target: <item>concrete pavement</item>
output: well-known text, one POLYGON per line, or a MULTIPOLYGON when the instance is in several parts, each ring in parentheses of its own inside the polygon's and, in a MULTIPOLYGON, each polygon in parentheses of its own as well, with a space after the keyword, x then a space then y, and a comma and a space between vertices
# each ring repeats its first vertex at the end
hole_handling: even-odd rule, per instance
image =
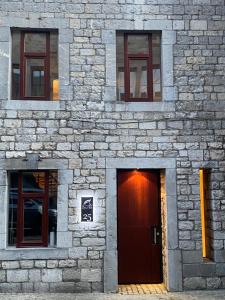
POLYGON ((138 295, 132 295, 110 294, 103 294, 99 293, 87 294, 64 294, 60 293, 56 294, 52 293, 40 294, 29 293, 29 294, 0 294, 0 300, 204 300, 220 300, 225 299, 225 290, 218 290, 216 291, 196 291, 177 293, 158 294, 138 295))

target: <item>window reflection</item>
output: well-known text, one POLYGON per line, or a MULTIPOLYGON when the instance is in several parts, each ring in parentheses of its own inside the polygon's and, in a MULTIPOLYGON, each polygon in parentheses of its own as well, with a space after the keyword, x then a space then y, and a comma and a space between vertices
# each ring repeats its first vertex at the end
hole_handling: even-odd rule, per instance
POLYGON ((160 69, 153 69, 153 99, 156 101, 160 101, 161 99, 161 73, 160 69))
POLYGON ((23 172, 22 179, 23 192, 30 193, 38 193, 42 192, 43 194, 45 187, 45 172, 23 172))
POLYGON ((148 93, 147 92, 147 61, 145 60, 130 60, 130 97, 133 98, 146 98, 148 93))
POLYGON ((34 241, 36 240, 41 241, 42 233, 42 216, 43 210, 42 199, 29 198, 25 198, 24 201, 24 241, 34 241))
POLYGON ((131 34, 132 35, 128 35, 128 53, 131 54, 148 54, 149 52, 149 42, 148 35, 145 35, 141 34, 137 35, 131 34))
POLYGON ((45 74, 44 67, 44 59, 26 59, 26 68, 25 73, 26 77, 25 84, 25 96, 28 97, 43 97, 45 93, 44 87, 44 80, 45 74))
POLYGON ((36 52, 41 53, 45 53, 46 51, 46 33, 41 33, 29 32, 31 33, 26 33, 24 37, 24 48, 25 52, 29 52, 34 53, 36 52))

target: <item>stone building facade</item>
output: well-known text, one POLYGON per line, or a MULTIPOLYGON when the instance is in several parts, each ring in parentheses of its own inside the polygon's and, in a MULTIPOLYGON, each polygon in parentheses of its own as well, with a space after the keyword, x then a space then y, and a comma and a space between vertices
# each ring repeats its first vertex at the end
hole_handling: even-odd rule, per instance
POLYGON ((225 163, 224 159, 225 111, 225 9, 224 0, 89 0, 27 1, 0 1, 0 200, 0 292, 25 292, 36 291, 73 292, 116 291, 118 286, 117 217, 117 173, 119 169, 149 169, 159 171, 161 180, 162 259, 163 281, 170 292, 188 289, 210 289, 225 288, 225 163), (55 170, 57 174, 57 241, 54 246, 42 247, 23 247, 9 246, 8 241, 10 183, 9 178, 11 171, 55 170), (12 99, 12 40, 12 33, 15 28, 19 30, 54 30, 58 32, 59 99, 55 101, 12 99), (118 101, 116 90, 117 81, 116 66, 116 36, 117 32, 150 33, 159 32, 161 39, 161 101, 132 102, 118 101), (200 205, 199 172, 201 168, 209 170, 208 195, 207 199, 208 235, 211 259, 203 259, 200 205), (81 222, 81 200, 83 196, 93 200, 93 222, 81 222))

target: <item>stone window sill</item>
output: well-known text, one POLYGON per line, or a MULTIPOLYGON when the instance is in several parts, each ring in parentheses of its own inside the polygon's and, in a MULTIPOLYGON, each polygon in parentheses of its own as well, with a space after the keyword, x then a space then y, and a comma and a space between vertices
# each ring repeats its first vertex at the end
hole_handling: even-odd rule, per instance
POLYGON ((10 247, 3 250, 0 250, 0 254, 1 260, 14 260, 27 259, 25 260, 34 259, 64 259, 68 258, 68 251, 67 249, 55 248, 20 248, 10 247))
POLYGON ((116 101, 106 102, 106 109, 117 111, 140 112, 139 111, 144 112, 142 111, 157 112, 166 112, 175 111, 175 103, 174 101, 150 102, 126 102, 120 101, 114 102, 116 101))
POLYGON ((60 102, 58 101, 41 101, 43 100, 38 101, 20 100, 8 100, 6 103, 6 107, 4 108, 11 110, 60 110, 60 102))

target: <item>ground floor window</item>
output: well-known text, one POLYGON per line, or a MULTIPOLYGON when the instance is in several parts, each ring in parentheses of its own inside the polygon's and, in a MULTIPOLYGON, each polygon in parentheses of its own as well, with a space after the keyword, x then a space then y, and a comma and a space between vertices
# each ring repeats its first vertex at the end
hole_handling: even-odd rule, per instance
POLYGON ((57 171, 46 171, 40 170, 36 171, 22 171, 9 171, 9 200, 8 211, 9 209, 8 218, 8 246, 25 247, 31 247, 44 246, 42 247, 54 246, 56 242, 57 214, 57 171))

